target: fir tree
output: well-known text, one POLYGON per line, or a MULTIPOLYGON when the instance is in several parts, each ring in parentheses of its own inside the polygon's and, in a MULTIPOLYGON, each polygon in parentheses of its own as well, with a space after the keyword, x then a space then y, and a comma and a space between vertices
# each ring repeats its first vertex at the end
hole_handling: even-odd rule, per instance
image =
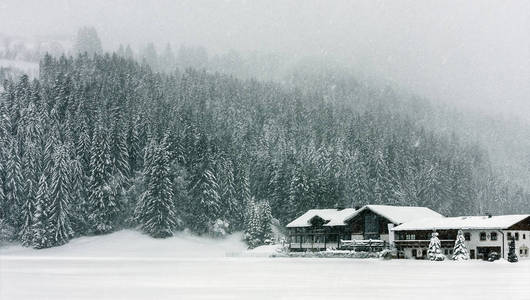
POLYGON ((455 242, 455 244, 453 252, 453 260, 468 260, 469 258, 469 253, 467 248, 465 244, 465 239, 462 230, 459 230, 455 242))
POLYGON ((154 237, 161 238, 172 236, 177 223, 176 209, 173 200, 173 194, 169 172, 170 168, 167 150, 165 144, 159 145, 154 144, 148 150, 153 152, 148 157, 144 170, 144 178, 146 190, 141 196, 135 211, 135 218, 143 231, 154 237))
MULTIPOLYGON (((99 125, 96 129, 93 138, 90 168, 91 170, 89 203, 90 209, 90 213, 88 218, 92 228, 95 233, 106 233, 115 229, 121 207, 112 184, 112 164, 108 139, 106 130, 99 125)), ((102 118, 100 115, 99 122, 103 124, 102 118)))
POLYGON ((259 223, 260 239, 261 243, 266 244, 270 244, 273 242, 272 225, 272 218, 271 209, 268 201, 262 201, 258 207, 259 217, 259 223))
POLYGON ((5 176, 6 176, 5 187, 5 198, 8 208, 6 218, 8 224, 14 228, 17 233, 20 232, 22 224, 22 208, 25 199, 23 194, 24 188, 24 184, 21 164, 20 159, 15 141, 11 140, 9 147, 7 158, 5 176))
POLYGON ((33 223, 31 227, 32 233, 32 237, 31 244, 34 248, 39 249, 49 247, 51 244, 50 238, 50 234, 51 233, 47 232, 49 220, 48 217, 47 208, 50 204, 50 200, 48 194, 48 186, 46 180, 46 175, 43 173, 40 177, 38 185, 38 189, 35 200, 35 208, 33 218, 33 223))
POLYGON ((515 238, 513 236, 509 243, 509 250, 508 257, 508 261, 512 263, 518 262, 518 258, 516 253, 515 238))
POLYGON ((64 244, 69 241, 73 234, 71 226, 71 214, 70 207, 72 199, 71 190, 71 176, 70 161, 68 155, 68 151, 65 145, 57 145, 54 150, 53 159, 53 166, 50 189, 50 204, 47 208, 47 213, 49 216, 49 221, 47 229, 51 236, 50 244, 54 246, 64 244))
POLYGON ((247 205, 245 216, 245 233, 244 237, 245 241, 250 248, 254 248, 260 245, 260 223, 258 209, 257 205, 254 199, 250 199, 247 205))
POLYGON ((445 257, 443 255, 441 249, 441 243, 439 239, 438 238, 438 233, 433 231, 428 250, 428 256, 430 260, 435 261, 433 260, 439 261, 444 260, 445 257))
POLYGON ((194 174, 190 180, 190 184, 191 208, 190 206, 191 215, 190 226, 200 233, 205 233, 214 223, 220 216, 221 205, 220 201, 219 188, 216 172, 210 158, 210 154, 207 149, 206 152, 198 160, 194 174))
POLYGON ((83 27, 78 30, 75 43, 74 45, 74 49, 76 53, 86 53, 91 56, 95 54, 101 54, 103 52, 101 42, 96 31, 94 27, 83 27))

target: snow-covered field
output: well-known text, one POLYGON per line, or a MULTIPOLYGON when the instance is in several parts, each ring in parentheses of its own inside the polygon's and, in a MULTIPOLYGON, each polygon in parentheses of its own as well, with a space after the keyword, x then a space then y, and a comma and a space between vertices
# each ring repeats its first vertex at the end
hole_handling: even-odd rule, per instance
MULTIPOLYGON (((155 240, 133 231, 121 231, 105 236, 79 238, 62 247, 37 251, 14 246, 0 248, 0 299, 233 299, 504 299, 530 299, 530 260, 512 264, 503 261, 492 263, 478 261, 460 262, 438 262, 403 260, 384 261, 376 259, 285 258, 251 257, 236 235, 224 240, 213 240, 182 234, 167 240, 155 240)), ((256 250, 260 255, 275 247, 267 247, 256 250)))

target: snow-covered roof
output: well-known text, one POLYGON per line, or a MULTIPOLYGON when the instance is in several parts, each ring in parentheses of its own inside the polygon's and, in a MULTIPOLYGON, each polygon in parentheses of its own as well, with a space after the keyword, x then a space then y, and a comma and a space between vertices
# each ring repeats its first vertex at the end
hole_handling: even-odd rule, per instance
POLYGON ((428 218, 443 218, 442 215, 426 207, 414 207, 400 206, 378 205, 366 205, 347 218, 345 221, 351 219, 360 213, 365 210, 370 210, 379 215, 387 219, 395 224, 400 224, 414 220, 428 218))
POLYGON ((499 216, 468 216, 458 217, 436 218, 427 218, 411 221, 393 228, 394 231, 409 230, 457 229, 505 229, 529 217, 530 215, 501 215, 499 216))
POLYGON ((351 208, 341 209, 343 210, 335 209, 311 209, 288 224, 287 227, 307 227, 311 226, 310 220, 317 216, 328 222, 323 226, 341 226, 345 225, 344 220, 350 216, 355 213, 355 209, 351 208))

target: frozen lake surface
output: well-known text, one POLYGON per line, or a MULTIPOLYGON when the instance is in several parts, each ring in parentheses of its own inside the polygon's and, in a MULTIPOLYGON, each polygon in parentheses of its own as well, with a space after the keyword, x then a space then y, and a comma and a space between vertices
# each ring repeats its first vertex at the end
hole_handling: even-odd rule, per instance
POLYGON ((80 238, 62 247, 38 251, 15 246, 0 248, 0 299, 219 299, 504 299, 530 299, 530 260, 513 264, 503 261, 492 263, 478 261, 460 262, 438 262, 403 260, 299 258, 226 257, 226 253, 236 253, 244 251, 244 245, 234 236, 226 240, 210 240, 184 235, 166 240, 153 240, 132 231, 122 231, 107 236, 80 238))

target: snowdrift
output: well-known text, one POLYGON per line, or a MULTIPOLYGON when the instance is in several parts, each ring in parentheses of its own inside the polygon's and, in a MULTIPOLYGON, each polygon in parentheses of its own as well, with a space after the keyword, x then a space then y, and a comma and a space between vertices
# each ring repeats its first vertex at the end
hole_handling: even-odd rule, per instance
POLYGON ((7 246, 0 248, 0 256, 45 257, 98 257, 117 258, 121 257, 130 258, 134 257, 143 258, 200 257, 225 257, 227 253, 240 253, 246 250, 247 246, 242 240, 241 234, 234 234, 222 239, 217 239, 206 237, 199 237, 186 232, 182 232, 177 234, 173 237, 165 239, 155 239, 134 230, 122 230, 110 234, 98 236, 82 237, 71 240, 68 244, 62 246, 51 248, 38 250, 15 245, 7 246))

